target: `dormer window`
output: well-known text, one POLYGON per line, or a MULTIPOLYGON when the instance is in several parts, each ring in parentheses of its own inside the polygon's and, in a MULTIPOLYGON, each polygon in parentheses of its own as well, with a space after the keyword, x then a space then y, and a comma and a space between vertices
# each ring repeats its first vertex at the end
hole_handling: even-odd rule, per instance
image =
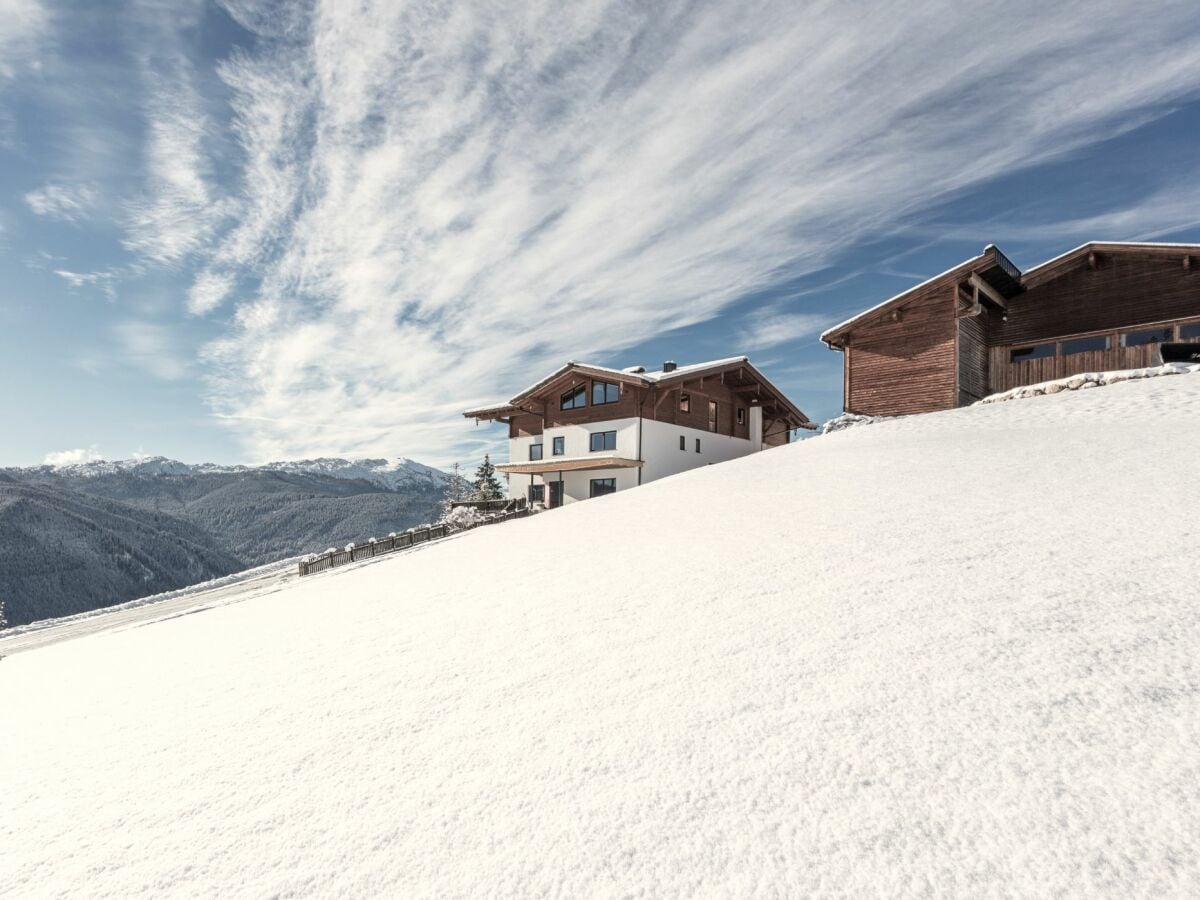
POLYGON ((582 408, 586 407, 587 394, 585 385, 580 385, 565 393, 560 398, 560 409, 564 410, 582 408))

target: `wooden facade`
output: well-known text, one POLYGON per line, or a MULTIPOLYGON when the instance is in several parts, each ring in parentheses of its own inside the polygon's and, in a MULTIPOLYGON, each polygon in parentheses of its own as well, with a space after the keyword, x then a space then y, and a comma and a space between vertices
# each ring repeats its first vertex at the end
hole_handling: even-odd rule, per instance
POLYGON ((571 363, 505 405, 485 410, 467 411, 466 416, 479 419, 498 419, 508 423, 510 438, 542 434, 545 429, 568 425, 581 425, 617 419, 640 418, 745 439, 750 439, 750 406, 762 408, 764 445, 773 446, 789 443, 791 430, 814 427, 809 419, 743 357, 706 368, 695 369, 691 367, 650 377, 634 372, 621 372, 571 363), (617 401, 598 405, 590 402, 595 383, 618 385, 619 395, 617 401), (582 408, 562 409, 559 400, 562 395, 582 385, 590 401, 582 408), (710 417, 710 403, 715 405, 715 416, 710 417))
POLYGON ((1200 341, 1200 245, 1091 243, 1022 273, 995 247, 825 333, 821 338, 832 348, 844 352, 844 407, 847 412, 888 416, 928 412, 966 405, 998 391, 1081 373, 1143 367, 1158 363, 1158 345, 1164 341, 1200 341))

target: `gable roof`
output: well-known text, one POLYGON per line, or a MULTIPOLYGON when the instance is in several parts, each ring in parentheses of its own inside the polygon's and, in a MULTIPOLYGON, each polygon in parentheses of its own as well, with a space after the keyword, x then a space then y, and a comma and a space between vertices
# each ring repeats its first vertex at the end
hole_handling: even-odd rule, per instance
POLYGON ((528 411, 521 408, 519 404, 550 387, 554 382, 567 375, 597 378, 647 388, 673 385, 692 379, 739 369, 748 371, 796 421, 801 428, 814 427, 806 415, 777 388, 744 355, 717 360, 680 366, 670 371, 657 370, 648 372, 631 369, 618 369, 576 361, 570 361, 517 394, 507 402, 463 411, 464 417, 480 419, 484 418, 495 419, 528 411))
POLYGON ((1000 270, 1011 283, 1008 290, 1001 288, 1001 292, 1010 295, 1050 280, 1082 262, 1092 253, 1177 253, 1181 250, 1194 251, 1200 256, 1200 244, 1136 242, 1102 242, 1092 241, 1081 245, 1042 263, 1022 273, 994 244, 990 244, 978 255, 895 295, 823 332, 820 339, 831 347, 840 349, 851 328, 877 319, 940 282, 960 280, 973 273, 980 274, 990 278, 990 273, 1000 270))

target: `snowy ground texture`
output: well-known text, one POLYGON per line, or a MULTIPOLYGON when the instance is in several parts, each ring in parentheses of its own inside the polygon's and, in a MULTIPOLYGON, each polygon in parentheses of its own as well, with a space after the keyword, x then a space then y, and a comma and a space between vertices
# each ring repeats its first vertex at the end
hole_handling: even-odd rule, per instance
POLYGON ((1200 374, 1200 365, 1189 363, 1167 363, 1162 365, 1144 368, 1090 373, 1086 373, 1018 387, 983 398, 977 403, 986 404, 1058 393, 1063 391, 1085 389, 1111 385, 1126 381, 1181 374, 1200 374))
POLYGON ((1200 895, 1200 515, 1200 378, 1155 378, 859 427, 435 544, 422 551, 301 580, 253 600, 31 650, 0 660, 0 894, 7 897, 604 895, 669 897, 754 894, 1176 896, 1200 895))

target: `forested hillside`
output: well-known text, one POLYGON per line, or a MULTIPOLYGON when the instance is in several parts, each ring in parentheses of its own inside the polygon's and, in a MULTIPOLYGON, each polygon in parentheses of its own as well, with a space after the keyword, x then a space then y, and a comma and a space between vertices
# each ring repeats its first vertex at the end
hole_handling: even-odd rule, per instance
POLYGON ((320 460, 255 467, 188 466, 168 459, 121 463, 99 463, 64 468, 42 467, 0 471, 0 600, 5 601, 9 626, 118 603, 295 555, 398 530, 436 519, 451 476, 413 462, 320 460))
POLYGON ((200 528, 165 514, 138 509, 100 497, 90 497, 52 486, 22 484, 0 472, 0 596, 9 626, 74 613, 184 586, 242 569, 243 561, 200 528))

